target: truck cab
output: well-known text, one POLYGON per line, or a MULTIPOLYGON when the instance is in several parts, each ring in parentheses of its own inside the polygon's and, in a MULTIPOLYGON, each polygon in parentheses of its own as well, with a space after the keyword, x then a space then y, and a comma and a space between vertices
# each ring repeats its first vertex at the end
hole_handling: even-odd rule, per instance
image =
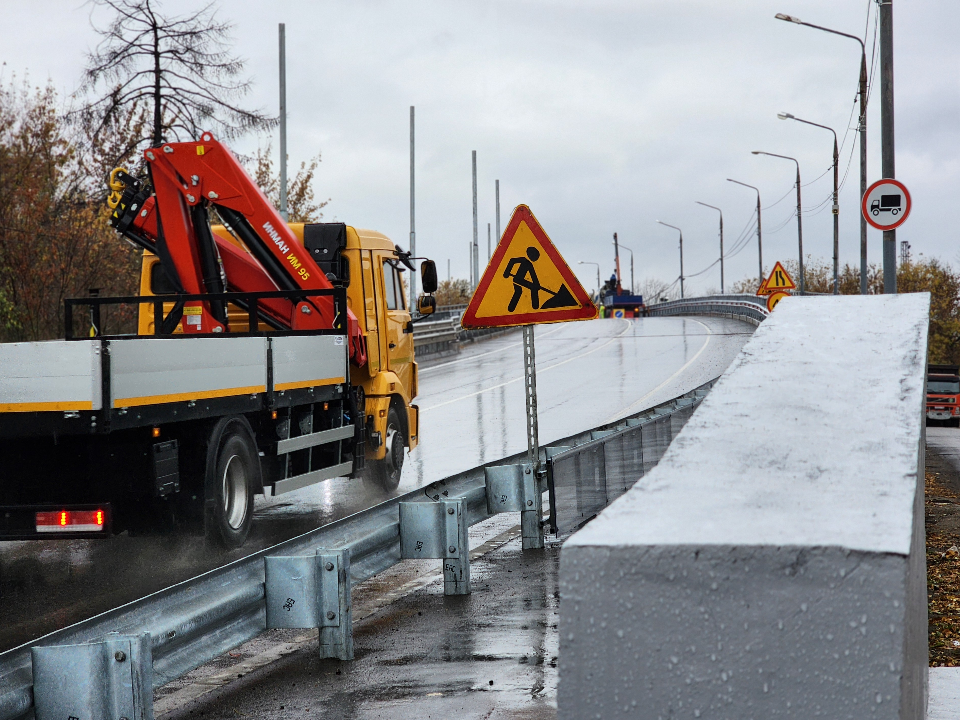
MULTIPOLYGON (((404 274, 408 270, 401 250, 384 234, 339 223, 288 223, 289 228, 335 286, 346 287, 348 306, 358 320, 366 342, 367 362, 363 367, 351 366, 351 384, 366 418, 365 464, 363 477, 384 490, 394 490, 399 483, 405 451, 417 447, 419 432, 419 409, 411 402, 417 394, 417 364, 414 356, 413 327, 404 274)), ((144 297, 171 293, 171 288, 156 254, 145 251, 142 259, 140 293, 144 297)), ((154 331, 153 305, 145 303, 139 309, 138 330, 139 335, 152 335, 154 331)), ((231 305, 228 309, 230 331, 245 332, 248 328, 248 311, 231 305)), ((213 234, 242 249, 242 244, 224 226, 212 226, 213 234)), ((173 332, 183 332, 180 326, 173 332)))
POLYGON ((960 373, 960 366, 954 365, 928 365, 926 415, 928 421, 944 421, 951 426, 960 427, 960 373))

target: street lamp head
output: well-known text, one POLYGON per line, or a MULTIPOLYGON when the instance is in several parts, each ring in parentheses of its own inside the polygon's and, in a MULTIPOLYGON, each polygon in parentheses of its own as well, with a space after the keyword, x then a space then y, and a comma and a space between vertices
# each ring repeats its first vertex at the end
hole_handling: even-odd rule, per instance
POLYGON ((761 151, 751 151, 751 154, 757 155, 761 154, 761 151))
POLYGON ((794 23, 801 24, 802 22, 800 19, 783 13, 778 13, 775 15, 775 19, 792 22, 794 23))
POLYGON ((779 114, 778 112, 778 118, 782 120, 791 119, 795 119, 795 116, 789 113, 784 112, 780 112, 779 114))

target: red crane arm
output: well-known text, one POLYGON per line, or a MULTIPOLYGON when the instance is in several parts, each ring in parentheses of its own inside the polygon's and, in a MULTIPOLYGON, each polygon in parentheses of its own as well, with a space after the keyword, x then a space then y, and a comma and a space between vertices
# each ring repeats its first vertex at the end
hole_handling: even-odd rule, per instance
MULTIPOLYGON (((165 253, 178 277, 173 280, 188 294, 224 292, 220 275, 221 262, 230 290, 242 291, 289 290, 319 290, 333 288, 329 280, 230 151, 207 132, 196 142, 169 143, 144 151, 155 193, 137 210, 131 227, 154 242, 162 259, 165 253), (234 234, 248 247, 250 255, 212 234, 205 210, 212 204, 234 234)), ((294 303, 284 300, 262 302, 272 318, 293 329, 316 329, 333 327, 335 311, 332 298, 320 297, 294 303)), ((352 361, 360 367, 366 362, 365 342, 355 315, 348 309, 348 331, 352 361)), ((213 328, 227 324, 225 310, 210 303, 201 303, 213 321, 213 328)), ((205 319, 204 331, 210 330, 210 323, 205 319)))

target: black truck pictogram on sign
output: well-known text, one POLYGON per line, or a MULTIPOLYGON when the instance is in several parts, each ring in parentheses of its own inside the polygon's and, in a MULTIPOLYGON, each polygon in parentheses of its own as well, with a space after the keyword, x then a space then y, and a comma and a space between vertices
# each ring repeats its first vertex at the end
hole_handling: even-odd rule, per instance
POLYGON ((542 286, 539 281, 533 263, 540 259, 540 252, 534 247, 527 247, 525 256, 510 258, 503 274, 503 278, 512 278, 514 286, 514 291, 508 306, 508 312, 514 313, 525 289, 530 292, 532 309, 552 309, 578 306, 577 302, 565 284, 561 284, 560 290, 552 291, 542 286), (540 292, 546 293, 551 296, 541 306, 540 301, 540 292))
POLYGON ((901 209, 902 196, 899 194, 883 194, 878 201, 877 199, 872 200, 870 211, 873 216, 878 216, 882 212, 891 212, 894 216, 898 215, 901 209))

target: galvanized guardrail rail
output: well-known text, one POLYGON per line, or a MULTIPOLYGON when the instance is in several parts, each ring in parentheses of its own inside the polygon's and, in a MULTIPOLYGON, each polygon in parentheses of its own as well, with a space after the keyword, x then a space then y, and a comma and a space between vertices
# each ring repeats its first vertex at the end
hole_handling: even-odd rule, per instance
MULTIPOLYGON (((626 419, 561 440, 540 451, 547 469, 537 478, 524 463, 525 453, 462 472, 123 606, 0 654, 0 720, 102 717, 152 720, 152 691, 273 627, 319 628, 320 657, 353 658, 350 588, 405 559, 441 559, 446 594, 470 593, 468 527, 504 511, 533 512, 544 492, 550 492, 550 528, 559 535, 567 535, 586 523, 655 464, 715 381, 711 381, 691 392, 626 419)), ((541 544, 544 525, 539 518, 524 518, 524 534, 537 527, 541 544)))
POLYGON ((648 306, 649 314, 653 316, 706 315, 732 318, 758 325, 771 314, 766 307, 766 298, 745 294, 726 295, 726 294, 671 301, 648 306))

